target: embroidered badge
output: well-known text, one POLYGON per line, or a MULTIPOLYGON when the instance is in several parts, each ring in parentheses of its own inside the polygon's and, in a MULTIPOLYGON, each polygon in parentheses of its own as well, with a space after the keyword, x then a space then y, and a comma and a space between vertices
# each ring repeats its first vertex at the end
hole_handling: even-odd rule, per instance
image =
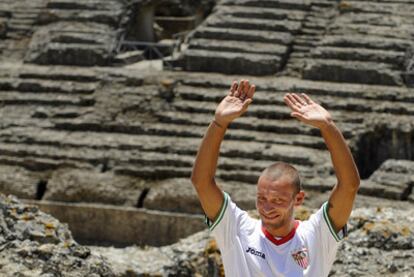
POLYGON ((309 262, 308 251, 306 248, 302 248, 302 249, 295 251, 292 253, 292 257, 297 264, 304 269, 305 269, 309 266, 309 262))

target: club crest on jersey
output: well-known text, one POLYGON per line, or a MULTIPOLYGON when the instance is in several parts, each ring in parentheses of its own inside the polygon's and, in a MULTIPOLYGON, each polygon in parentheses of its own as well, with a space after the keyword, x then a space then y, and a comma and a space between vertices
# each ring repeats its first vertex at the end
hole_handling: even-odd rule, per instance
POLYGON ((306 269, 309 265, 309 256, 308 251, 306 248, 302 248, 302 249, 292 252, 292 257, 297 264, 304 269, 306 269))

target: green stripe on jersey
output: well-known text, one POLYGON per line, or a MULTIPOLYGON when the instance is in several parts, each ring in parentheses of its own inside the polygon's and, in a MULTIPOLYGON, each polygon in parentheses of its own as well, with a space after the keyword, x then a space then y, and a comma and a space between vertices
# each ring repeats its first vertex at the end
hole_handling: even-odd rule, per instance
POLYGON ((226 192, 223 192, 224 200, 221 208, 220 211, 219 215, 214 223, 209 227, 210 231, 214 231, 212 230, 219 224, 223 217, 228 204, 228 199, 229 197, 226 192))
POLYGON ((341 240, 338 236, 338 235, 335 231, 333 227, 330 219, 328 213, 328 202, 325 202, 323 205, 323 216, 328 226, 331 233, 337 242, 341 241, 341 240))

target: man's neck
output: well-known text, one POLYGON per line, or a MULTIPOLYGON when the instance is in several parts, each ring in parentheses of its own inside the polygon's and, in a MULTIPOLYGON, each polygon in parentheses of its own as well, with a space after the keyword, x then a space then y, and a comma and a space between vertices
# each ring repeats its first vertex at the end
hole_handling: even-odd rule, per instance
POLYGON ((274 237, 278 238, 282 238, 285 237, 290 234, 295 227, 295 220, 293 219, 289 221, 289 223, 282 226, 278 228, 273 228, 270 226, 264 226, 267 231, 274 237))

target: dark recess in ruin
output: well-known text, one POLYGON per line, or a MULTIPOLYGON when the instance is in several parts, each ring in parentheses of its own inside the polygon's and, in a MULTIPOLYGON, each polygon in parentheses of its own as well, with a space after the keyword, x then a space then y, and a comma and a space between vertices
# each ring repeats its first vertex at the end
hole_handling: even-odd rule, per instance
POLYGON ((47 180, 41 180, 37 183, 36 200, 41 200, 43 197, 47 189, 47 180))
POLYGON ((400 128, 393 128, 384 124, 377 125, 367 132, 361 135, 355 144, 354 155, 359 172, 362 179, 366 179, 370 177, 373 172, 378 169, 383 162, 389 159, 414 160, 414 134, 413 130, 404 130, 400 128))
POLYGON ((109 169, 108 160, 104 160, 100 165, 99 163, 99 169, 101 173, 104 173, 108 171, 109 169))
POLYGON ((159 59, 172 54, 177 41, 184 38, 187 33, 197 27, 211 12, 214 5, 214 1, 209 0, 207 1, 164 1, 154 2, 143 5, 139 3, 132 6, 132 11, 128 25, 123 38, 120 43, 119 52, 136 51, 141 50, 146 59, 159 59))
POLYGON ((146 197, 149 192, 150 189, 149 188, 145 188, 142 192, 138 200, 137 204, 137 208, 143 208, 144 206, 144 201, 146 197))

